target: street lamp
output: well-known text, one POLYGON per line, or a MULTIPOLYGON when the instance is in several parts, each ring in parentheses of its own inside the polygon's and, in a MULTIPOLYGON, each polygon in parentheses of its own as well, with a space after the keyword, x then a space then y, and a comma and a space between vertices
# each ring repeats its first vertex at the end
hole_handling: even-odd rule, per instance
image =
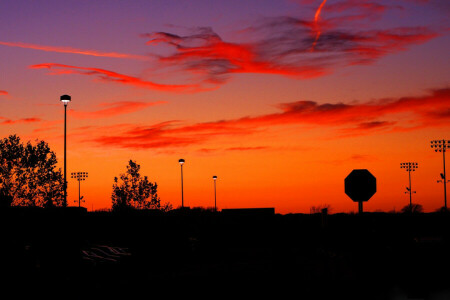
POLYGON ((66 120, 67 106, 68 104, 71 100, 71 96, 67 95, 62 95, 61 97, 60 95, 60 100, 64 105, 64 192, 63 207, 67 206, 67 186, 66 167, 66 120))
POLYGON ((406 162, 400 164, 400 167, 406 170, 409 174, 409 188, 407 187, 406 189, 408 190, 404 193, 409 193, 410 199, 410 209, 412 213, 412 193, 416 193, 415 192, 415 191, 413 192, 411 186, 411 171, 416 171, 414 170, 418 168, 418 163, 414 162, 406 162))
POLYGON ((80 185, 81 181, 85 181, 88 176, 88 172, 72 172, 71 174, 71 178, 77 179, 77 180, 79 183, 79 198, 78 202, 80 208, 81 205, 81 200, 82 198, 80 194, 80 185))
POLYGON ((184 207, 184 203, 183 186, 183 165, 185 162, 185 160, 183 159, 179 159, 179 161, 181 168, 181 188, 182 204, 182 208, 184 207))
POLYGON ((212 177, 214 181, 214 201, 215 199, 214 204, 214 209, 215 213, 217 211, 216 200, 216 184, 217 176, 215 175, 212 177))
POLYGON ((445 159, 445 155, 446 149, 450 149, 450 140, 446 140, 444 139, 442 140, 435 140, 431 141, 431 148, 434 148, 435 152, 442 152, 443 154, 443 172, 442 177, 441 175, 444 185, 444 205, 446 211, 447 209, 447 198, 446 185, 447 181, 446 178, 445 159))

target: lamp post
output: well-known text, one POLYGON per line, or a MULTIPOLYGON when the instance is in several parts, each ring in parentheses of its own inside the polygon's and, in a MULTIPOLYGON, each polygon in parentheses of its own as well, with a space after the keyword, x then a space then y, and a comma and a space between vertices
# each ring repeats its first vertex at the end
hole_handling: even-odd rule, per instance
POLYGON ((181 188, 182 204, 182 208, 184 208, 184 202, 183 185, 183 165, 185 162, 185 160, 183 159, 179 159, 179 161, 181 168, 181 188))
POLYGON ((446 140, 444 139, 442 140, 435 140, 431 141, 431 148, 434 148, 435 152, 442 152, 443 154, 443 172, 442 177, 441 175, 444 185, 444 207, 446 211, 447 209, 447 198, 446 185, 447 181, 446 178, 445 159, 445 155, 446 149, 450 149, 450 140, 446 140))
POLYGON ((216 200, 216 184, 217 176, 215 175, 212 177, 214 181, 214 209, 215 213, 217 211, 216 200))
POLYGON ((68 104, 71 100, 71 96, 67 95, 63 95, 60 97, 60 101, 64 104, 64 193, 63 206, 66 207, 67 205, 67 186, 66 159, 66 120, 67 106, 68 104))
POLYGON ((71 174, 71 178, 77 179, 77 180, 79 183, 79 198, 78 202, 80 208, 81 205, 81 195, 80 190, 81 192, 80 185, 81 181, 85 181, 88 176, 88 172, 72 172, 71 174))
POLYGON ((409 187, 405 193, 409 193, 410 203, 410 209, 412 213, 412 193, 416 193, 412 191, 411 184, 411 171, 416 171, 414 170, 418 168, 418 163, 414 162, 406 162, 400 164, 400 168, 402 168, 406 170, 409 174, 409 187))

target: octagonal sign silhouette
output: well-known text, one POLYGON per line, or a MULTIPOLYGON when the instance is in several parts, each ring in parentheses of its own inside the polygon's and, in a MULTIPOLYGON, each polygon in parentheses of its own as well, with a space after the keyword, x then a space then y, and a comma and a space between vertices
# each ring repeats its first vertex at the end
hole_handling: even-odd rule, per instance
POLYGON ((376 178, 366 169, 354 169, 345 179, 345 193, 355 202, 364 202, 369 200, 376 192, 376 178))

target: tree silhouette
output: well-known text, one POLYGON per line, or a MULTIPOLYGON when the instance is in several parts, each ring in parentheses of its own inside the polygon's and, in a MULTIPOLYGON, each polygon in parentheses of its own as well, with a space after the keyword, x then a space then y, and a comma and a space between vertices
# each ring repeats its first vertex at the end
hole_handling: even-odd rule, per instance
POLYGON ((412 205, 408 205, 404 206, 401 210, 402 213, 422 213, 423 211, 423 206, 419 204, 412 203, 412 205))
POLYGON ((135 162, 137 161, 130 160, 127 166, 127 171, 119 176, 114 178, 114 181, 112 195, 112 206, 113 210, 124 210, 132 208, 137 209, 158 209, 166 211, 171 209, 171 204, 162 205, 157 193, 157 182, 153 183, 148 180, 147 176, 142 177, 140 173, 140 165, 135 162))
POLYGON ((65 206, 61 197, 63 190, 63 179, 60 169, 55 169, 57 162, 55 153, 51 151, 49 145, 44 141, 39 141, 34 145, 29 141, 25 144, 21 142, 20 138, 16 135, 11 135, 8 137, 0 140, 0 206, 37 206, 42 207, 61 206, 65 206))
POLYGON ((325 211, 329 213, 331 210, 331 205, 327 204, 323 204, 325 205, 313 206, 310 207, 310 212, 311 214, 322 213, 325 211))
POLYGON ((441 207, 435 210, 435 212, 446 213, 450 212, 448 208, 444 206, 442 207, 441 207))

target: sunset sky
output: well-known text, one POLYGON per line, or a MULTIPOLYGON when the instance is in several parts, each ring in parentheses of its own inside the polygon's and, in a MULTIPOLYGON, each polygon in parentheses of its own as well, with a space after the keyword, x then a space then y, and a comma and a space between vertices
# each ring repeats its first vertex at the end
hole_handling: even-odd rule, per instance
MULTIPOLYGON (((357 211, 358 206, 344 194, 344 178, 354 169, 368 169, 377 179, 377 193, 363 206, 366 211, 397 211, 410 202, 406 190, 409 174, 399 166, 401 162, 417 162, 420 168, 412 174, 413 202, 423 205, 425 211, 433 211, 444 205, 443 183, 436 183, 444 169, 442 155, 431 150, 430 140, 450 138, 450 2, 446 0, 338 0, 209 0, 61 1, 1 0, 0 5, 0 138, 17 133, 24 141, 45 140, 56 153, 62 169, 64 154, 64 109, 58 98, 65 93, 72 96, 67 115, 67 172, 87 171, 90 177, 80 185, 88 210, 110 208, 113 178, 124 172, 130 158, 141 165, 142 174, 157 182, 162 203, 170 202, 175 208, 181 205, 180 158, 184 158, 184 205, 192 207, 214 207, 214 186, 212 176, 217 175, 217 205, 219 209, 230 208, 274 207, 277 213, 309 213, 311 206, 330 205, 332 213, 357 211)), ((78 182, 68 177, 68 204, 77 206, 78 182)))

